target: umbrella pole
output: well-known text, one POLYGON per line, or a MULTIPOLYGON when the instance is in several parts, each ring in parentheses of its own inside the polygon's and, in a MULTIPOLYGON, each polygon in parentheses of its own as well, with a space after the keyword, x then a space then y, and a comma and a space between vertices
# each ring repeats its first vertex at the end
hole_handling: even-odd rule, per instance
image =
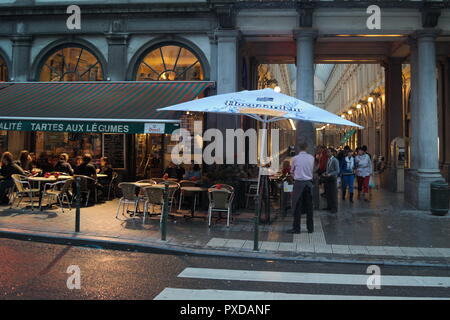
POLYGON ((267 117, 265 114, 263 122, 263 130, 261 142, 261 149, 259 163, 258 181, 256 199, 256 203, 254 223, 254 251, 258 251, 259 243, 258 245, 259 239, 259 229, 260 211, 261 203, 260 198, 261 194, 260 194, 262 166, 262 162, 265 152, 267 136, 266 132, 267 126, 267 117))

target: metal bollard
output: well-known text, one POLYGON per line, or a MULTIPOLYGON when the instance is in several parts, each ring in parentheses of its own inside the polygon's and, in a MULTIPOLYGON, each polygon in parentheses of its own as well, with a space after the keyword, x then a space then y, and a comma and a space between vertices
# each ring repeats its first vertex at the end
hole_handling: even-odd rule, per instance
POLYGON ((254 237, 254 251, 258 251, 258 250, 259 244, 258 246, 259 238, 259 226, 260 214, 260 210, 259 195, 256 195, 255 198, 255 214, 254 237))
POLYGON ((164 205, 163 203, 163 208, 161 224, 160 229, 161 227, 161 240, 165 241, 166 240, 167 230, 168 207, 168 181, 164 181, 164 186, 163 199, 164 205))
POLYGON ((75 225, 75 232, 80 232, 80 201, 81 196, 80 187, 81 177, 77 177, 75 178, 76 182, 76 206, 75 225))

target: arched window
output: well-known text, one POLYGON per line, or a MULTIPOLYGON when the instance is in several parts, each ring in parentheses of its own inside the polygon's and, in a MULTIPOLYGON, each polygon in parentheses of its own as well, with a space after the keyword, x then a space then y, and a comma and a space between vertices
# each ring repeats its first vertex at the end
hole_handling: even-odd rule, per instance
POLYGON ((0 56, 0 82, 4 82, 8 81, 8 70, 7 65, 4 59, 0 56))
POLYGON ((204 79, 204 72, 200 62, 196 55, 186 48, 176 45, 165 45, 149 51, 141 61, 137 69, 136 78, 137 81, 191 81, 198 81, 204 79))
POLYGON ((98 59, 90 52, 87 49, 79 47, 67 47, 58 50, 49 56, 41 67, 40 76, 40 81, 99 81, 103 80, 103 73, 101 65, 98 59))

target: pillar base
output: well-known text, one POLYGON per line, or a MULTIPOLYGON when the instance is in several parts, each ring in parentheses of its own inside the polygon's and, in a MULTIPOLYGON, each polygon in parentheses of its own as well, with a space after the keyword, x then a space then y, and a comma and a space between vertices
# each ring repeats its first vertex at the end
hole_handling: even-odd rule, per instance
POLYGON ((438 181, 445 181, 441 174, 439 170, 416 170, 410 169, 405 171, 405 193, 404 195, 405 201, 409 203, 419 210, 430 210, 430 186, 431 182, 438 181))

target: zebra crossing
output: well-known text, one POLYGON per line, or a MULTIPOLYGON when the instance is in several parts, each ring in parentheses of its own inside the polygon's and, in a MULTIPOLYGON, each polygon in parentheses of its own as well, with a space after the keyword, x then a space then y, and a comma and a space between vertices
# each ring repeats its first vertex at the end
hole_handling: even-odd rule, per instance
MULTIPOLYGON (((272 283, 312 285, 329 285, 330 292, 334 286, 368 286, 371 275, 367 274, 318 273, 296 272, 287 272, 229 269, 197 268, 188 267, 178 274, 178 278, 183 278, 240 282, 245 281, 261 283, 272 283)), ((263 291, 229 290, 206 288, 173 288, 169 287, 160 292, 154 300, 430 300, 441 299, 450 300, 450 295, 441 298, 429 297, 403 296, 361 295, 294 293, 263 291)), ((381 275, 379 283, 380 287, 427 288, 450 289, 450 277, 399 275, 381 275)), ((367 293, 372 292, 368 288, 367 293)))

